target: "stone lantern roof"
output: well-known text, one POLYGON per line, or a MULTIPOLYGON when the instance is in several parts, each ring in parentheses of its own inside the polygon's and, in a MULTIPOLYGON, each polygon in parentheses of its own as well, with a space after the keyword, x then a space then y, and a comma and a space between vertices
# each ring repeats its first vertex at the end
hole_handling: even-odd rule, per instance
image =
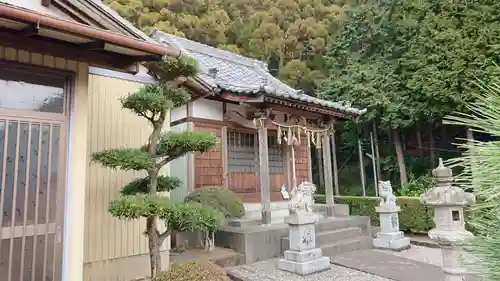
POLYGON ((432 170, 432 174, 438 181, 444 179, 451 180, 452 176, 452 169, 448 168, 449 167, 444 166, 442 159, 443 158, 439 158, 439 166, 432 170))
POLYGON ((452 170, 443 164, 442 158, 440 158, 438 167, 433 170, 432 173, 437 182, 435 186, 429 190, 420 197, 422 203, 435 206, 439 205, 446 206, 463 206, 473 204, 475 203, 475 196, 471 193, 466 193, 461 187, 452 186, 452 170))

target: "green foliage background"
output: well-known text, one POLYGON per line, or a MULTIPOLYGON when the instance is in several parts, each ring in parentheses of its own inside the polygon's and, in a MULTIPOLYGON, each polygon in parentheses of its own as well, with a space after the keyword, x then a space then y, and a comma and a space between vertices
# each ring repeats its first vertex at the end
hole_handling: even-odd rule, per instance
POLYGON ((339 28, 345 16, 344 12, 346 8, 370 1, 364 0, 104 0, 108 5, 148 34, 157 29, 216 47, 268 62, 270 71, 293 87, 300 88, 310 93, 317 80, 325 78, 327 74, 322 57, 326 52, 328 44, 337 36, 339 28))
MULTIPOLYGON (((435 226, 433 221, 434 211, 433 207, 422 204, 419 197, 399 196, 396 200, 396 204, 401 207, 401 211, 399 215, 400 230, 405 232, 416 233, 426 233, 435 226)), ((369 216, 373 226, 379 226, 379 215, 375 212, 375 208, 380 202, 378 197, 343 196, 335 196, 335 204, 347 204, 349 207, 351 215, 369 216)), ((466 222, 466 228, 476 234, 478 228, 474 227, 473 218, 475 212, 475 208, 469 208, 465 210, 466 222)), ((320 204, 324 204, 326 199, 325 195, 319 195, 314 195, 315 203, 320 204)))
POLYGON ((500 50, 500 22, 498 21, 500 2, 492 0, 382 0, 376 5, 359 5, 347 11, 344 23, 336 40, 332 40, 325 57, 325 65, 330 71, 330 75, 322 84, 320 88, 323 98, 331 100, 350 100, 358 107, 369 108, 364 121, 374 120, 381 128, 392 129, 412 128, 418 122, 434 122, 453 112, 466 110, 466 104, 474 99, 470 92, 473 81, 478 78, 486 82, 497 76, 500 70, 491 63, 497 61, 500 50))

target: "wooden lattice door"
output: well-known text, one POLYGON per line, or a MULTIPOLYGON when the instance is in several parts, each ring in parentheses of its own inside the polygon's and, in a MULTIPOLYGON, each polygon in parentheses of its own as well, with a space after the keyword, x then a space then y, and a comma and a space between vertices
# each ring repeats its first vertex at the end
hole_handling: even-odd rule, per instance
MULTIPOLYGON (((228 131, 228 182, 229 188, 240 195, 246 202, 260 202, 259 154, 259 145, 257 133, 252 132, 232 131, 228 131)), ((279 200, 279 191, 281 186, 284 182, 284 169, 283 146, 277 143, 275 135, 268 136, 269 169, 270 187, 272 199, 279 200)))

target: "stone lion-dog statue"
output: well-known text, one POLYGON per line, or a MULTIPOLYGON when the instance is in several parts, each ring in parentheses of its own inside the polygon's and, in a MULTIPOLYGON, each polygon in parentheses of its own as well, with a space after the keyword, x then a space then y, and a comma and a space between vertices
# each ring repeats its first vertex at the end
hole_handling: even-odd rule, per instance
POLYGON ((378 184, 380 202, 379 206, 395 206, 396 204, 396 198, 393 193, 392 186, 390 182, 391 181, 379 181, 378 184))
POLYGON ((316 190, 316 186, 310 182, 304 181, 297 186, 292 189, 291 193, 291 197, 289 205, 289 210, 290 214, 295 213, 300 210, 303 210, 307 212, 312 212, 311 206, 314 202, 313 201, 313 196, 316 190))

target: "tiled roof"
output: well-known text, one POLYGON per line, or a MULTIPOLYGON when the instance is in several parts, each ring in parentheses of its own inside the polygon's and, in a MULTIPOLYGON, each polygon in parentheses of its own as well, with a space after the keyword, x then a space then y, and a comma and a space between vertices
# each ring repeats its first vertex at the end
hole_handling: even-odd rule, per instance
POLYGON ((272 76, 269 72, 266 63, 202 44, 188 39, 176 36, 159 31, 155 31, 152 36, 157 42, 179 48, 184 54, 192 56, 198 62, 200 69, 199 75, 201 79, 215 88, 236 93, 255 94, 263 92, 271 96, 290 99, 318 105, 338 110, 349 114, 360 115, 364 113, 366 109, 361 110, 351 107, 349 103, 345 102, 333 102, 324 100, 307 95, 298 90, 294 89, 272 76))

